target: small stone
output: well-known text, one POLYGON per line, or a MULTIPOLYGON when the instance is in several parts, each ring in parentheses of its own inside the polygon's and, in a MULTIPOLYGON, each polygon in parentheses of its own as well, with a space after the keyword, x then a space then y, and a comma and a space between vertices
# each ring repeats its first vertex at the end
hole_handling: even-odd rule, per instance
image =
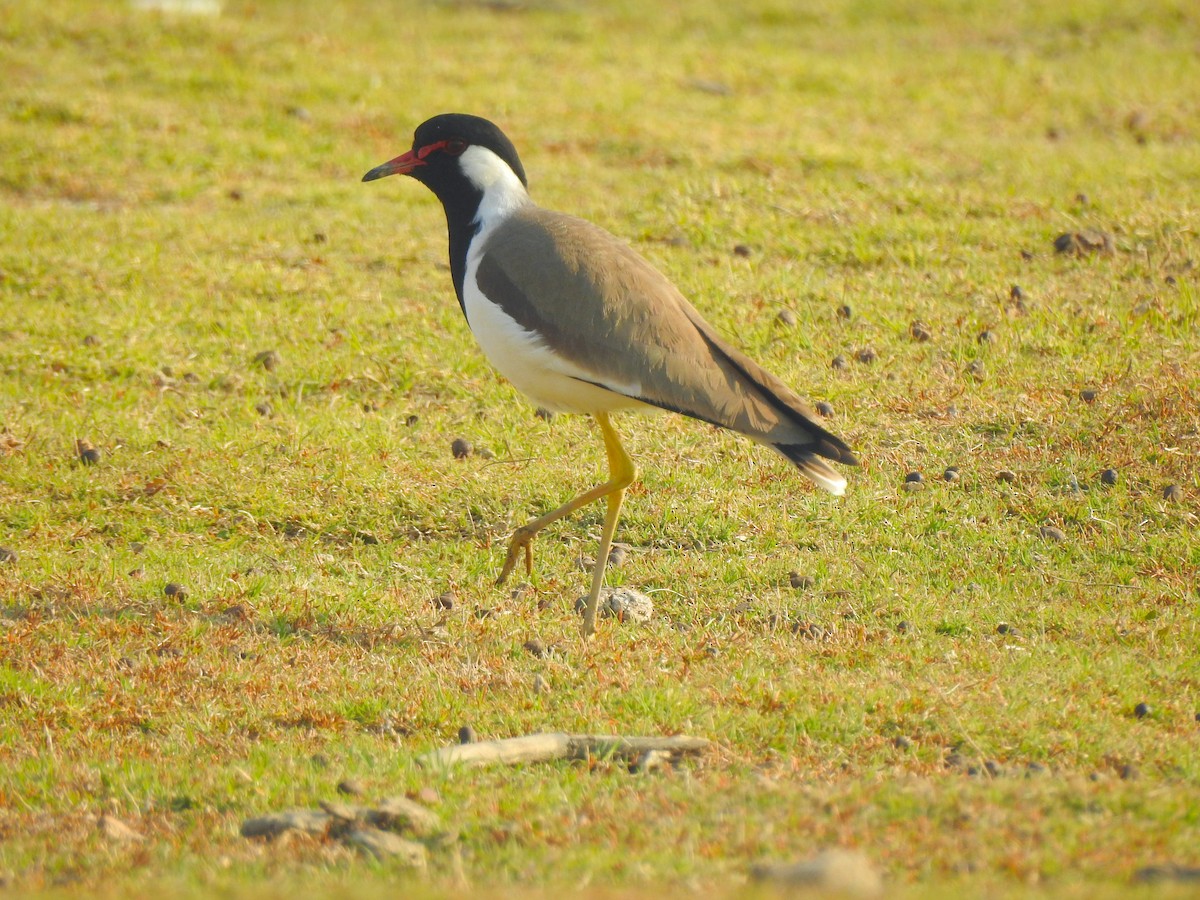
POLYGON ((750 871, 753 881, 776 884, 801 890, 818 892, 821 896, 838 896, 860 898, 880 897, 884 891, 883 879, 880 873, 862 852, 834 848, 825 850, 809 860, 793 863, 777 863, 767 862, 755 864, 750 871))
POLYGON ((996 630, 998 634, 1003 635, 1015 636, 1018 634, 1017 629, 1007 623, 998 623, 996 630))
POLYGON ((702 78, 693 78, 686 82, 687 86, 700 92, 717 96, 731 96, 734 92, 732 87, 728 84, 722 81, 716 79, 702 78))
POLYGON ((1016 482, 1017 478, 1016 473, 1010 470, 1001 470, 996 473, 996 480, 1003 483, 1007 483, 1011 484, 1016 482))
POLYGON ((255 405, 255 410, 260 416, 267 417, 271 416, 273 413, 273 405, 268 401, 263 400, 255 405))
POLYGON ((186 599, 187 592, 184 586, 175 582, 168 582, 164 588, 164 594, 169 597, 173 597, 179 600, 186 599))
POLYGON ((615 543, 611 545, 607 566, 609 568, 617 568, 623 565, 628 558, 630 548, 629 545, 621 543, 615 543))
POLYGON ((313 766, 319 769, 327 769, 330 765, 330 760, 326 755, 319 753, 315 753, 310 757, 310 761, 313 766))
POLYGON ((902 620, 896 624, 896 631, 901 634, 906 634, 910 632, 912 628, 911 623, 906 620, 902 620))
POLYGON ((86 439, 78 439, 76 442, 76 450, 80 460, 86 465, 93 465, 99 462, 101 458, 100 451, 96 448, 86 439))
POLYGON ((15 563, 18 559, 18 553, 10 548, 0 547, 0 563, 15 563))
POLYGON ((1137 767, 1131 764, 1122 764, 1119 775, 1122 780, 1131 781, 1140 779, 1140 772, 1137 767))
POLYGON ((454 593, 449 591, 441 594, 434 600, 434 604, 437 608, 445 610, 450 610, 454 608, 455 602, 455 597, 454 593))
POLYGON ((319 805, 323 811, 330 815, 339 824, 350 824, 358 822, 361 817, 361 808, 335 801, 320 801, 319 805))
POLYGON ((414 427, 419 423, 420 419, 418 415, 414 414, 409 414, 405 419, 405 423, 406 427, 414 427))
POLYGON ((919 483, 923 482, 923 475, 918 471, 910 471, 905 478, 905 483, 919 483))
POLYGON ((468 744, 475 743, 477 739, 476 733, 472 727, 468 725, 463 725, 458 731, 458 739, 460 744, 468 744))
POLYGON ((550 410, 543 407, 538 407, 535 411, 535 416, 545 421, 549 422, 553 420, 555 414, 550 410))
MULTIPOLYGON (((643 624, 649 621, 653 614, 653 602, 650 597, 631 588, 621 587, 614 588, 604 587, 601 592, 598 602, 598 614, 603 617, 612 617, 623 623, 643 624)), ((581 613, 585 611, 587 603, 587 597, 580 597, 576 602, 576 611, 581 613)))
POLYGON ((451 449, 452 454, 455 459, 463 459, 469 457, 473 451, 473 447, 470 441, 463 438, 457 438, 452 442, 451 449))
POLYGON ((793 570, 789 574, 789 584, 793 589, 802 590, 806 590, 810 588, 815 584, 815 580, 811 576, 805 575, 793 570))
POLYGON ((837 318, 845 320, 851 319, 852 315, 852 308, 847 304, 843 304, 838 307, 836 311, 837 318))
POLYGON ((1169 882, 1174 882, 1191 884, 1200 883, 1200 867, 1194 866, 1188 866, 1171 863, 1171 864, 1147 866, 1139 869, 1134 873, 1133 882, 1138 883, 1157 884, 1169 882))
POLYGON ((956 482, 960 480, 960 472, 958 466, 948 466, 943 473, 943 480, 947 482, 956 482))
POLYGON ((337 785, 336 789, 339 793, 351 796, 362 796, 365 792, 365 788, 361 781, 351 778, 341 780, 337 785))
POLYGON ((977 342, 981 344, 990 344, 995 343, 997 339, 995 335, 991 330, 986 329, 977 334, 977 342))
POLYGON ((848 363, 845 357, 839 354, 834 357, 831 361, 831 367, 836 370, 843 370, 848 368, 848 363))
POLYGON ((1058 253, 1067 254, 1083 255, 1087 253, 1111 253, 1115 248, 1115 243, 1112 235, 1106 232, 1092 229, 1087 229, 1076 233, 1063 233, 1057 236, 1054 241, 1054 248, 1058 253))
POLYGON ((103 814, 98 819, 98 827, 102 834, 108 839, 115 842, 126 843, 140 842, 144 840, 144 836, 122 821, 111 815, 103 814))
POLYGON ((428 863, 428 851, 423 844, 400 837, 394 833, 373 828, 359 828, 346 833, 342 839, 347 845, 354 847, 378 860, 398 861, 411 867, 424 870, 428 863))
POLYGON ((1032 777, 1047 773, 1047 767, 1041 763, 1036 761, 1032 761, 1026 764, 1025 771, 1026 777, 1032 777))
POLYGON ((973 379, 977 381, 982 381, 986 379, 986 368, 981 360, 975 359, 967 367, 966 374, 973 379))
POLYGON ((1103 470, 1100 474, 1100 479, 1101 483, 1107 486, 1111 486, 1117 484, 1118 480, 1118 472, 1114 469, 1111 468, 1103 470))
POLYGON ((752 250, 747 244, 738 244, 733 247, 733 255, 743 258, 749 258, 752 254, 752 250))
POLYGON ((547 653, 547 649, 543 642, 536 637, 527 641, 523 644, 523 648, 536 658, 544 658, 547 653))
POLYGON ((1043 526, 1039 528, 1039 535, 1044 539, 1056 543, 1060 543, 1066 541, 1066 535, 1062 530, 1054 526, 1043 526))
POLYGON ((1095 402, 1098 397, 1098 392, 1093 389, 1085 389, 1080 392, 1079 396, 1082 401, 1090 404, 1095 402))
POLYGON ((441 803, 441 797, 438 791, 433 787, 429 785, 425 785, 416 792, 415 802, 427 806, 435 806, 441 803))
POLYGON ((1010 287, 1010 299, 1017 302, 1023 301, 1024 297, 1022 288, 1018 285, 1015 284, 1010 287))
POLYGON ((816 411, 823 417, 828 418, 834 416, 835 412, 833 406, 826 401, 819 401, 816 405, 816 411))
POLYGON ((856 355, 856 359, 861 363, 866 364, 872 364, 879 358, 876 352, 872 347, 868 347, 859 350, 856 355))
POLYGON ((485 460, 491 460, 495 458, 495 453, 490 449, 486 447, 483 447, 476 449, 475 453, 481 458, 485 460))
POLYGON ((911 322, 909 330, 909 335, 911 339, 917 342, 928 342, 933 337, 931 328, 925 323, 919 320, 911 322))
POLYGON ((992 777, 1001 777, 1004 773, 1003 769, 997 761, 993 760, 986 760, 984 766, 985 771, 992 777))
POLYGON ((277 351, 273 350, 264 350, 257 353, 253 358, 254 364, 259 365, 267 371, 271 371, 278 367, 282 361, 281 357, 277 351))
POLYGON ((84 337, 82 341, 85 346, 92 347, 98 346, 100 342, 99 338, 93 334, 89 334, 84 337))
POLYGON ((795 327, 798 321, 796 314, 790 309, 781 309, 776 317, 776 321, 780 324, 786 327, 795 327))
POLYGON ((824 629, 814 623, 806 621, 793 622, 792 630, 797 636, 814 640, 820 640, 824 637, 826 633, 824 629))
POLYGON ((893 747, 899 750, 905 751, 911 749, 913 745, 913 743, 910 738, 901 735, 894 737, 891 743, 893 747))
POLYGON ((1140 702, 1133 708, 1133 713, 1135 717, 1140 719, 1148 717, 1151 715, 1152 711, 1151 707, 1145 702, 1140 702))
POLYGON ((1183 489, 1177 484, 1169 484, 1163 488, 1162 495, 1164 500, 1172 502, 1178 502, 1183 500, 1183 489))

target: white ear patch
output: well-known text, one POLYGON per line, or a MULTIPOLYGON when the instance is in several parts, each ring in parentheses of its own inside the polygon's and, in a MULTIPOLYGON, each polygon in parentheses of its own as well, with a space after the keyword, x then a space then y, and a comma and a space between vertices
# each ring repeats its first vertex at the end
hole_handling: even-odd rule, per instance
POLYGON ((529 201, 528 193, 518 177, 507 163, 492 151, 482 146, 472 145, 465 150, 459 158, 459 165, 464 175, 484 194, 475 219, 486 227, 489 223, 505 218, 510 212, 529 201))

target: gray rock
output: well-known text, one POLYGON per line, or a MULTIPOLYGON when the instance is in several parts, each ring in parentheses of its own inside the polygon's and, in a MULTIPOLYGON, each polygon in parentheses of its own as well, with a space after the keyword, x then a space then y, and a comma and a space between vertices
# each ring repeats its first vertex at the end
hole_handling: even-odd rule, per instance
POLYGON ((850 897, 868 898, 881 896, 883 892, 883 880, 880 873, 862 852, 834 848, 823 851, 811 859, 794 863, 758 863, 751 869, 751 876, 755 881, 796 888, 809 889, 825 894, 839 894, 850 897))
POLYGON ((365 819, 368 823, 377 827, 393 830, 408 830, 420 836, 432 835, 442 828, 440 817, 419 803, 402 796, 383 799, 374 808, 367 811, 365 819))
POLYGON ((378 860, 395 860, 416 868, 424 870, 428 864, 428 851, 424 845, 375 828, 358 828, 344 835, 343 840, 346 844, 372 856, 378 860))
POLYGON ((291 810, 247 820, 241 826, 241 836, 249 838, 261 837, 273 838, 289 831, 296 831, 320 836, 326 833, 332 820, 328 813, 317 810, 291 810))

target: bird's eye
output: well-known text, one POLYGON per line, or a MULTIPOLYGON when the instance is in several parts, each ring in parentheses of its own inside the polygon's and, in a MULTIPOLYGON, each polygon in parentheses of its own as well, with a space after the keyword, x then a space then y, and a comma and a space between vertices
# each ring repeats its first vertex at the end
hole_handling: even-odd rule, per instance
POLYGON ((444 150, 448 155, 455 156, 461 155, 467 147, 467 143, 460 139, 449 139, 444 144, 444 150))

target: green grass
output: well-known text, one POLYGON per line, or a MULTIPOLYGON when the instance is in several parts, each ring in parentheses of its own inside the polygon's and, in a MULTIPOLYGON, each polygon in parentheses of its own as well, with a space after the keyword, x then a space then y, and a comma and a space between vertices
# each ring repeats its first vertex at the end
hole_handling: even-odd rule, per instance
POLYGON ((403 873, 322 841, 257 844, 237 836, 244 818, 331 798, 346 776, 380 797, 432 787, 459 833, 460 867, 435 853, 430 893, 581 890, 738 892, 753 861, 807 857, 826 845, 861 847, 897 889, 919 894, 1124 896, 1140 866, 1200 863, 1200 293, 1195 185, 1200 182, 1200 19, 1191 3, 761 3, 539 4, 508 10, 475 3, 228 4, 219 18, 162 17, 117 4, 9 4, 0 27, 0 540, 18 559, 0 563, 0 884, 21 892, 285 895, 300 885, 365 897, 393 890, 403 873), (844 500, 817 495, 769 451, 674 416, 619 421, 640 469, 617 535, 633 549, 609 580, 653 593, 658 616, 643 629, 609 623, 584 647, 573 610, 602 517, 591 508, 539 538, 532 594, 493 588, 508 531, 600 478, 603 444, 586 419, 540 420, 476 351, 449 287, 441 209, 413 182, 358 183, 363 172, 407 148, 417 123, 451 109, 493 117, 517 142, 539 202, 593 219, 633 242, 728 336, 807 396, 833 404, 831 426, 861 453, 844 500), (553 730, 709 736, 720 748, 701 763, 638 777, 610 763, 431 774, 414 761, 467 723, 486 738, 553 730), (1077 257, 1053 252, 1057 234, 1090 228, 1111 233, 1115 252, 1077 257), (94 824, 107 811, 147 836, 132 847, 107 842, 94 824), (456 436, 495 454, 452 459, 456 436), (78 460, 80 438, 101 451, 96 466, 78 460), (535 636, 556 649, 542 659, 522 647, 535 636), (923 492, 901 489, 909 470, 925 473, 923 492))

